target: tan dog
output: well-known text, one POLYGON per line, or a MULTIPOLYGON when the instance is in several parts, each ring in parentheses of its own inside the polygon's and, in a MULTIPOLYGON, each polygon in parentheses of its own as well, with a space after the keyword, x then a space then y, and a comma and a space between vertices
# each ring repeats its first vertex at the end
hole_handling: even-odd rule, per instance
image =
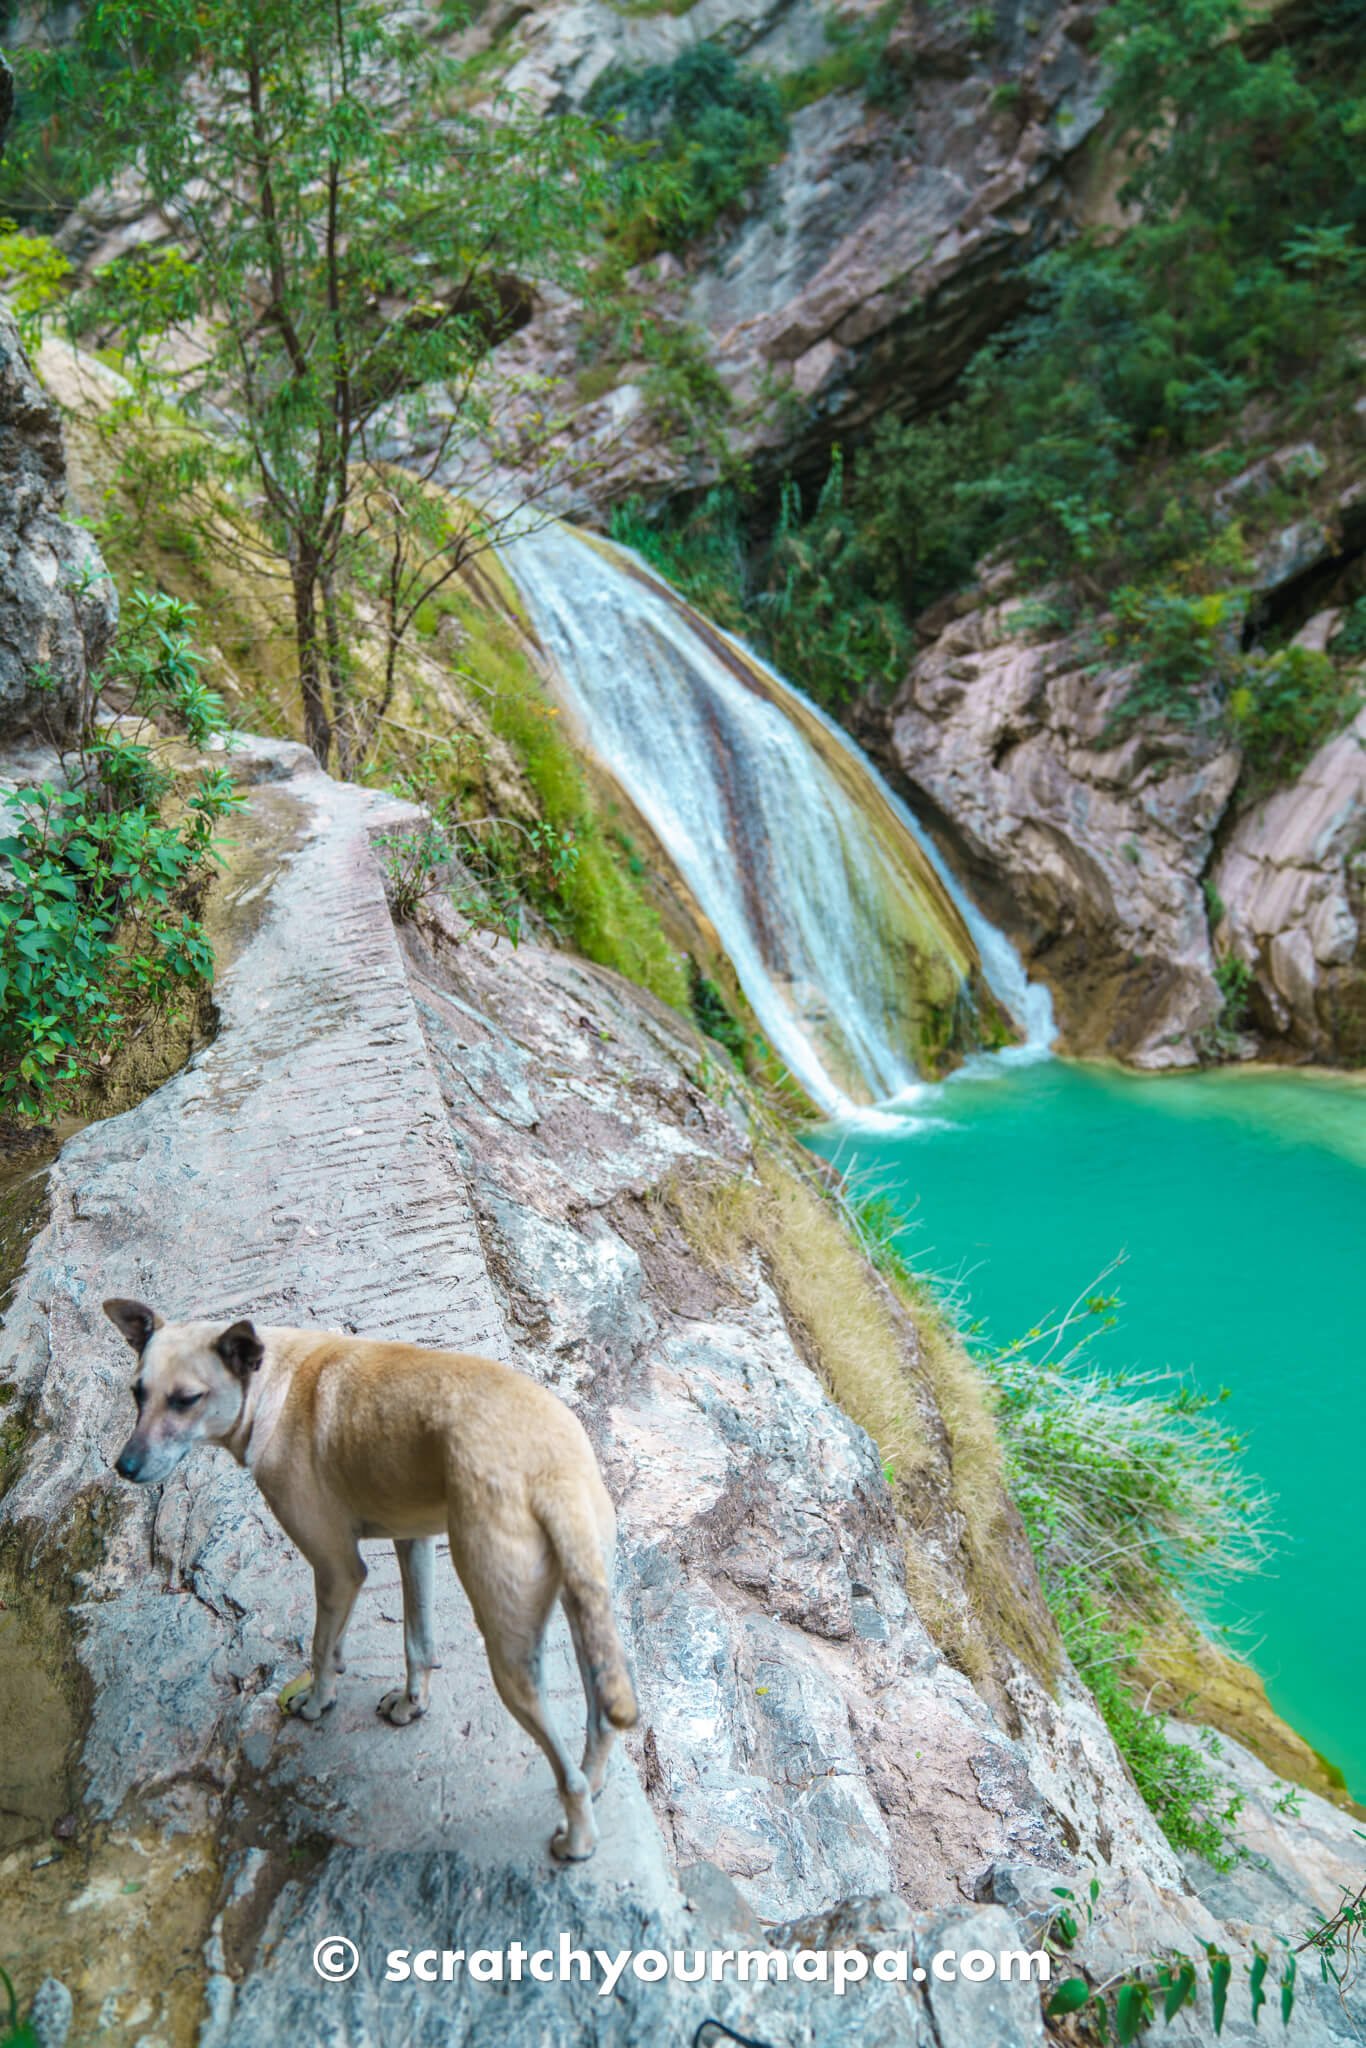
POLYGON ((545 1752, 554 1773, 566 1820, 550 1845, 561 1858, 586 1859, 597 1843, 591 1800, 601 1789, 615 1730, 635 1724, 636 1704, 609 1591, 615 1513, 579 1420, 554 1395, 506 1365, 485 1358, 319 1331, 204 1322, 170 1324, 140 1303, 113 1298, 103 1308, 141 1358, 133 1390, 139 1417, 114 1466, 122 1477, 141 1483, 160 1482, 198 1441, 223 1444, 253 1475, 273 1513, 313 1568, 317 1593, 311 1676, 290 1709, 312 1722, 335 1702, 344 1634, 365 1573, 357 1539, 388 1536, 395 1543, 403 1586, 406 1686, 382 1697, 378 1712, 400 1726, 425 1712, 434 1657, 431 1604, 436 1534, 448 1532, 452 1559, 486 1644, 494 1682, 508 1710, 545 1752), (542 1685, 542 1644, 556 1598, 565 1608, 587 1700, 587 1736, 581 1767, 576 1768, 548 1713, 542 1685))

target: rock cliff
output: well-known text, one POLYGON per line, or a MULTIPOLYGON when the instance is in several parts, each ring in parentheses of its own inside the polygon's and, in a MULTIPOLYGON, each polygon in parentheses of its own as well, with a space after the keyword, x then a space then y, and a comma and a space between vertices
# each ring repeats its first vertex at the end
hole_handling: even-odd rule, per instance
POLYGON ((0 736, 31 735, 49 741, 67 738, 78 721, 87 672, 106 652, 117 618, 117 598, 91 535, 65 518, 66 472, 59 411, 38 383, 10 315, 0 309, 0 736))
MULTIPOLYGON (((1097 658, 1095 636, 1037 629, 1007 567, 1001 566, 924 621, 924 645, 890 703, 863 703, 855 716, 860 737, 908 788, 991 913, 1053 989, 1064 1046, 1078 1053, 1116 1056, 1143 1068, 1188 1065, 1231 1042, 1219 1029, 1227 998, 1227 960, 1240 962, 1249 983, 1242 1052, 1343 1063, 1361 1062, 1366 981, 1362 897, 1366 820, 1366 742, 1361 716, 1322 744, 1278 790, 1258 797, 1211 689, 1186 723, 1122 717, 1135 672, 1112 655, 1097 658)), ((1315 527, 1296 572, 1313 604, 1325 579, 1352 577, 1326 524, 1315 527)), ((1274 598, 1283 550, 1267 546, 1250 603, 1274 598)), ((1294 638, 1320 650, 1342 614, 1316 609, 1294 638)))

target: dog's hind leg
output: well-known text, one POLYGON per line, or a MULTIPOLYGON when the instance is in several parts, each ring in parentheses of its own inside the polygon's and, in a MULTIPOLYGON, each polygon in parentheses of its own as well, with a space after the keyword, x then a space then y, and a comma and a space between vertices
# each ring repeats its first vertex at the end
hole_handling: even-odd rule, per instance
POLYGON ((566 1819, 549 1845, 558 1858, 583 1861, 594 1853, 597 1835, 587 1777, 575 1763, 550 1713, 543 1689, 543 1645, 546 1628, 563 1583, 549 1545, 539 1528, 500 1542, 494 1550, 461 1542, 460 1529, 451 1525, 451 1559, 464 1586, 486 1646, 494 1683, 506 1708, 541 1749, 551 1767, 566 1819))
POLYGON ((562 1595, 562 1603, 568 1624, 585 1695, 587 1717, 585 1743, 581 1766, 586 1777, 591 1797, 596 1798, 603 1789, 610 1752, 617 1732, 606 1718, 594 1679, 580 1615, 571 1596, 567 1592, 562 1595))
POLYGON ((377 1711, 394 1725, 405 1725, 427 1712, 431 1673, 434 1663, 432 1614, 435 1538, 397 1539, 395 1543, 403 1590, 406 1686, 386 1693, 379 1702, 377 1711))
POLYGON ((550 1764, 565 1814, 564 1824, 551 1839, 551 1853, 564 1860, 585 1860, 593 1854, 598 1837, 592 1810, 592 1798, 585 1773, 575 1765, 543 1697, 542 1642, 538 1640, 527 1654, 508 1658, 502 1644, 496 1651, 490 1643, 490 1666, 496 1687, 508 1710, 542 1750, 550 1764))

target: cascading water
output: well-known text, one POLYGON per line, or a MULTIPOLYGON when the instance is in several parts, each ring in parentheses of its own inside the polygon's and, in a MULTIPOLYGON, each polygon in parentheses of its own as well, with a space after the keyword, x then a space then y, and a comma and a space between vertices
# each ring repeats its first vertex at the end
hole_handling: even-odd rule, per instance
POLYGON ((922 1070, 982 1042, 980 1022, 997 1009, 1013 1019, 1031 1047, 1053 1035, 1046 991, 1032 989, 1010 944, 978 915, 906 810, 840 729, 739 643, 712 626, 624 551, 551 524, 514 540, 504 554, 582 737, 647 819, 714 926, 764 1033, 813 1098, 831 1114, 848 1114, 856 1101, 887 1101, 922 1085, 922 1070))

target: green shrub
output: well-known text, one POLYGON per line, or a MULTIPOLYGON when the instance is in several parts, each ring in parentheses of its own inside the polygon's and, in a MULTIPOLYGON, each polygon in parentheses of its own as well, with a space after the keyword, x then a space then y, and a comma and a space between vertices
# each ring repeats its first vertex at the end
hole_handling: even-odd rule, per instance
POLYGON ((594 86, 587 100, 588 112, 620 120, 626 136, 640 146, 636 162, 617 178, 617 230, 629 243, 633 261, 657 247, 682 248, 705 233, 721 215, 734 207, 761 174, 787 147, 787 121, 777 87, 713 40, 691 44, 670 62, 633 70, 614 65, 594 86))
POLYGON ((1303 766, 1315 749, 1347 723, 1360 705, 1360 697, 1327 653, 1292 645, 1271 654, 1251 657, 1242 664, 1239 678, 1228 698, 1228 715, 1255 787, 1287 780, 1303 766))
POLYGON ((50 1117, 105 1063, 138 1018, 175 1009, 187 992, 212 980, 213 958, 202 927, 176 899, 212 851, 215 824, 241 801, 225 767, 203 769, 178 824, 164 822, 156 809, 173 783, 141 721, 154 715, 201 745, 226 725, 221 699, 204 684, 189 633, 194 607, 139 587, 125 603, 120 633, 104 666, 93 678, 75 749, 63 759, 70 786, 19 790, 5 798, 0 853, 6 887, 0 895, 0 1108, 27 1117, 50 1117), (100 717, 106 697, 125 715, 116 727, 100 717))
POLYGON ((1248 1001, 1252 983, 1252 971, 1248 963, 1240 956, 1229 953, 1217 960, 1215 967, 1215 979, 1223 1000, 1218 1025, 1219 1031, 1236 1033, 1242 1029, 1246 1020, 1248 1001))
POLYGON ((728 1008, 720 989, 692 962, 690 974, 690 997, 693 1016, 702 1031, 725 1047, 737 1064, 743 1069, 749 1046, 749 1034, 728 1008))
POLYGON ((981 1361, 994 1392, 1008 1476, 1039 1564, 1041 1580, 1066 1648, 1089 1686, 1140 1791, 1174 1847, 1226 1868, 1238 1852, 1230 1833, 1240 1803, 1202 1750, 1170 1740, 1161 1715, 1152 1713, 1129 1679, 1147 1627, 1164 1627, 1174 1608, 1189 1604, 1223 1578, 1260 1569, 1268 1548, 1269 1501, 1243 1471, 1241 1442, 1217 1420, 1225 1394, 1211 1398, 1172 1374, 1100 1371, 1091 1354, 1096 1335, 1114 1325, 1114 1298, 1097 1294, 1058 1322, 981 1361))
POLYGON ((885 107, 894 105, 908 91, 910 80, 886 61, 886 48, 890 31, 900 10, 899 0, 887 0, 871 19, 848 18, 835 14, 827 17, 825 30, 828 52, 815 62, 783 76, 778 87, 783 108, 792 113, 831 94, 844 91, 860 91, 871 104, 885 107))
POLYGON ((237 800, 224 770, 205 770, 180 827, 164 824, 141 802, 127 809, 107 809, 90 789, 57 790, 50 784, 7 797, 0 852, 9 886, 0 899, 0 1107, 27 1117, 50 1116, 122 1041, 131 1020, 151 1009, 170 1009, 183 992, 212 980, 212 953, 199 922, 175 906, 174 897, 208 851, 214 822, 237 800))
POLYGON ((1330 652, 1338 659, 1355 662, 1366 658, 1366 597, 1359 597, 1349 608, 1330 644, 1330 652))

